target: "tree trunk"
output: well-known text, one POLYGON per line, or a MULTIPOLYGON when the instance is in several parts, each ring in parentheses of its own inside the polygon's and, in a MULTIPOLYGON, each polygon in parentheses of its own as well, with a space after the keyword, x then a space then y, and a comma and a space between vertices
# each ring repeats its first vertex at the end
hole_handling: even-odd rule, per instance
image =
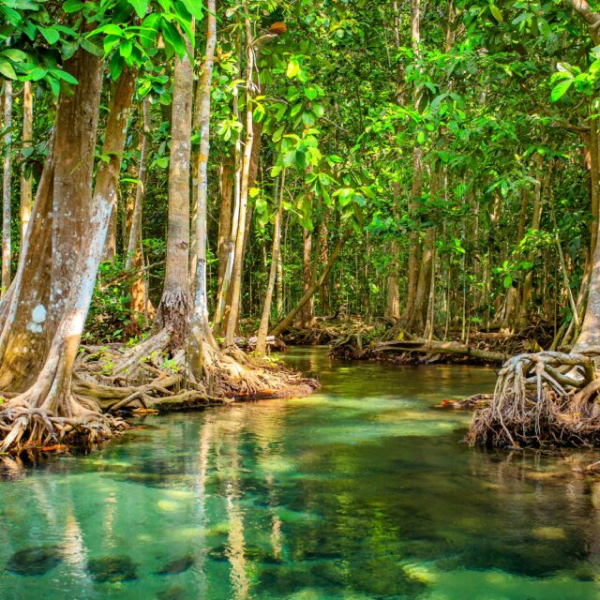
MULTIPOLYGON (((125 267, 126 271, 136 270, 136 272, 143 268, 142 237, 142 229, 143 207, 148 178, 148 170, 147 166, 149 150, 149 139, 151 124, 150 106, 148 98, 144 98, 142 106, 143 114, 143 130, 141 138, 137 188, 131 218, 131 225, 129 231, 125 267)), ((130 309, 137 314, 153 313, 155 309, 147 304, 147 289, 146 278, 141 274, 137 274, 131 285, 131 296, 130 309)))
MULTIPOLYGON (((170 331, 173 347, 180 346, 185 340, 191 303, 190 298, 189 273, 190 207, 190 170, 193 82, 193 68, 188 53, 181 58, 175 57, 171 128, 171 141, 168 190, 169 195, 166 270, 163 294, 157 313, 157 328, 170 331)), ((187 50, 191 52, 189 41, 187 50)))
POLYGON ((219 217, 217 248, 218 266, 217 286, 219 290, 222 288, 227 265, 228 247, 231 233, 232 221, 233 173, 235 166, 231 157, 228 156, 223 159, 221 167, 221 203, 219 217))
MULTIPOLYGON (((303 228, 303 237, 302 290, 304 295, 312 287, 313 283, 312 240, 312 232, 303 228)), ((303 327, 310 327, 314 326, 315 319, 314 312, 314 296, 312 296, 304 305, 300 313, 300 325, 303 327)))
MULTIPOLYGON (((122 158, 137 76, 137 72, 125 66, 115 85, 112 101, 109 107, 109 112, 102 151, 102 155, 108 157, 108 162, 100 160, 98 167, 95 190, 96 195, 101 195, 106 198, 110 205, 116 205, 122 158)), ((114 260, 116 253, 117 210, 113 210, 103 254, 103 261, 110 261, 114 260)))
MULTIPOLYGON (((27 175, 24 165, 21 175, 21 192, 20 209, 21 231, 21 246, 23 243, 31 215, 33 196, 33 178, 31 174, 27 175)), ((31 83, 27 81, 23 85, 23 111, 22 142, 23 148, 31 148, 33 141, 33 101, 31 87, 31 83)))
POLYGON ((207 0, 207 24, 206 53, 201 76, 197 91, 196 101, 199 106, 200 149, 195 158, 195 171, 197 175, 197 207, 194 242, 196 267, 194 291, 194 304, 192 314, 187 358, 190 371, 197 380, 202 377, 202 343, 206 341, 214 345, 209 323, 208 308, 207 273, 207 209, 208 187, 208 162, 210 146, 211 91, 217 30, 216 13, 216 0, 207 0))
POLYGON ((419 274, 413 309, 410 320, 407 321, 406 328, 410 331, 423 333, 428 312, 428 307, 430 296, 430 289, 432 276, 434 249, 436 235, 436 231, 434 227, 427 228, 419 274))
POLYGON ((277 267, 279 259, 281 240, 281 225, 283 210, 283 201, 285 181, 285 168, 281 175, 278 203, 274 226, 273 237, 273 244, 269 277, 261 320, 257 335, 256 354, 261 357, 265 355, 266 351, 266 346, 271 310, 271 306, 277 273, 277 267))
POLYGON ((598 132, 598 124, 597 119, 593 118, 590 121, 590 176, 591 198, 591 211, 593 220, 590 226, 591 243, 590 244, 590 258, 594 255, 598 231, 600 204, 600 150, 598 132))
MULTIPOLYGON (((541 173, 537 175, 537 179, 531 223, 531 229, 537 231, 540 227, 542 213, 543 199, 543 193, 547 192, 549 181, 548 175, 551 171, 551 167, 547 166, 545 186, 540 180, 541 173)), ((533 297, 533 280, 534 272, 531 268, 526 275, 523 283, 523 287, 519 320, 519 326, 523 327, 527 325, 529 318, 529 305, 533 297)), ((527 256, 527 260, 532 263, 535 258, 534 253, 530 252, 527 256)), ((542 165, 541 160, 538 163, 541 170, 542 165)))
MULTIPOLYGON (((404 314, 405 322, 410 323, 413 318, 418 287, 419 275, 419 265, 420 247, 418 231, 411 231, 409 235, 408 280, 406 304, 404 314)), ((413 165, 411 199, 409 206, 409 211, 415 220, 419 205, 423 182, 423 151, 416 143, 413 153, 413 165)), ((412 48, 416 58, 420 60, 420 45, 421 41, 420 28, 420 20, 421 0, 412 0, 411 32, 412 48)), ((421 89, 416 86, 414 91, 413 98, 414 109, 418 111, 421 103, 421 89)))
POLYGON ((71 390, 72 371, 91 298, 112 209, 108 198, 100 194, 92 195, 92 175, 102 79, 102 60, 80 49, 64 66, 79 82, 71 96, 61 95, 58 106, 54 141, 39 186, 30 226, 27 232, 15 281, 0 310, 4 316, 0 338, 0 386, 3 390, 23 392, 8 402, 0 415, 0 421, 6 432, 1 448, 2 452, 22 445, 38 445, 54 435, 82 435, 91 440, 108 434, 107 422, 93 401, 75 398, 71 390))
MULTIPOLYGON (((320 260, 321 264, 326 264, 329 254, 329 245, 328 241, 329 233, 327 222, 330 217, 330 212, 328 208, 324 214, 319 228, 320 250, 320 260)), ((330 299, 330 279, 328 275, 320 289, 320 307, 323 315, 329 315, 331 310, 330 299)), ((281 253, 279 251, 278 258, 278 264, 279 262, 279 256, 281 253)))
POLYGON ((233 268, 231 282, 231 299, 225 338, 225 346, 233 346, 239 319, 243 254, 245 242, 247 206, 248 202, 250 182, 250 171, 253 151, 254 133, 252 98, 253 73, 254 65, 254 52, 250 20, 245 18, 246 52, 246 133, 241 177, 240 200, 240 206, 237 237, 235 243, 233 268))
POLYGON ((7 132, 4 137, 3 178, 3 209, 2 232, 2 266, 1 291, 2 295, 7 291, 11 281, 11 257, 12 253, 11 236, 11 191, 12 163, 12 135, 9 128, 12 128, 12 82, 6 78, 4 85, 4 120, 3 127, 7 132))

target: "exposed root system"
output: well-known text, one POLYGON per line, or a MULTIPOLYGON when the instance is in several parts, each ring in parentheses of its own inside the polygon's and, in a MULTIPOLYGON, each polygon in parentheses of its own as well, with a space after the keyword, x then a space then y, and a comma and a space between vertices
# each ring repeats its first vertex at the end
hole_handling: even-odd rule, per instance
POLYGON ((0 452, 19 453, 25 449, 42 449, 63 444, 89 446, 108 439, 128 426, 122 417, 126 414, 183 410, 228 403, 232 401, 307 395, 319 386, 317 382, 265 361, 254 360, 236 347, 223 351, 206 341, 202 345, 202 376, 199 380, 192 376, 184 348, 174 349, 174 338, 166 329, 130 349, 117 344, 104 347, 84 347, 76 363, 73 377, 58 376, 59 371, 43 374, 30 389, 20 394, 5 392, 4 403, 0 405, 0 452))
POLYGON ((32 390, 16 396, 5 403, 0 411, 0 430, 3 439, 0 444, 0 452, 19 452, 25 448, 41 448, 59 443, 67 443, 77 445, 91 445, 111 438, 114 433, 128 426, 123 420, 110 414, 103 413, 99 405, 86 397, 73 394, 60 406, 67 408, 58 412, 45 404, 36 407, 32 390))
POLYGON ((558 352, 541 352, 536 354, 524 354, 516 356, 506 362, 499 373, 493 399, 489 407, 476 413, 467 438, 468 444, 517 448, 527 446, 542 447, 548 445, 579 446, 600 445, 600 406, 598 402, 600 386, 591 358, 580 354, 566 354, 558 352))

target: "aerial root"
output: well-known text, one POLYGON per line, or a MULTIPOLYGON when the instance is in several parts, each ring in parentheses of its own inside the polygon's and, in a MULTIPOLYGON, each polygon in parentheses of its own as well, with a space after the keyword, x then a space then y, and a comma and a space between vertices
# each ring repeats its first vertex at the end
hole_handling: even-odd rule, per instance
POLYGON ((512 447, 555 445, 583 446, 600 445, 600 406, 597 402, 600 385, 591 358, 580 354, 566 354, 558 352, 542 352, 534 354, 522 354, 509 359, 503 366, 499 373, 491 405, 476 412, 467 437, 468 444, 477 445, 512 447))

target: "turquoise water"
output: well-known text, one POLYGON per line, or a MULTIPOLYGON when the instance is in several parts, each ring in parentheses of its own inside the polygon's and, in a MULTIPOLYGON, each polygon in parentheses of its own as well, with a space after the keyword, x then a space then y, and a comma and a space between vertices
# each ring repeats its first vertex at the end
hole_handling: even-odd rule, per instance
POLYGON ((492 389, 494 371, 477 367, 396 367, 378 364, 332 363, 323 349, 297 349, 287 358, 291 365, 321 376, 322 391, 308 398, 247 404, 147 419, 136 430, 90 456, 60 457, 31 470, 6 465, 0 485, 0 596, 1 600, 126 599, 281 599, 304 600, 352 599, 495 600, 600 600, 600 488, 573 470, 581 454, 559 455, 489 453, 470 450, 459 443, 469 415, 430 409, 439 400, 492 389))

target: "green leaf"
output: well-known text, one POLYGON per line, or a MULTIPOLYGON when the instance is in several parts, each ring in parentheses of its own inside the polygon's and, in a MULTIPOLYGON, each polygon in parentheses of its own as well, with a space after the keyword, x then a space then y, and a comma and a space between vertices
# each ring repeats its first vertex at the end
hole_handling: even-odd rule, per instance
POLYGON ((198 20, 203 20, 203 6, 201 0, 182 0, 183 4, 191 15, 198 20))
POLYGON ((14 62, 22 62, 26 61, 28 57, 26 53, 20 50, 14 48, 10 48, 5 50, 1 54, 5 56, 14 62))
POLYGON ((60 83, 58 79, 49 75, 47 78, 47 80, 54 95, 54 96, 58 97, 60 93, 60 83))
POLYGON ((562 98, 569 89, 573 83, 574 79, 567 79, 559 82, 552 90, 551 94, 551 98, 552 102, 555 102, 562 98))
POLYGON ((318 119, 324 116, 325 111, 324 107, 320 104, 319 104, 312 106, 312 110, 318 119))
POLYGON ((504 20, 502 13, 498 7, 494 4, 490 4, 490 10, 495 19, 501 24, 504 20))
POLYGON ((74 76, 67 72, 60 69, 51 69, 49 72, 57 78, 71 84, 77 85, 78 81, 74 76))
POLYGON ((315 122, 315 115, 311 112, 303 112, 302 116, 302 120, 305 126, 307 127, 311 127, 315 122))
POLYGON ((38 81, 44 78, 45 78, 48 73, 48 71, 47 70, 40 67, 37 67, 30 72, 28 78, 29 79, 33 81, 38 81))
POLYGON ((80 0, 67 0, 63 5, 63 10, 68 14, 77 12, 84 8, 85 3, 80 0))
POLYGON ((306 97, 311 101, 315 100, 317 98, 318 94, 317 90, 315 88, 309 87, 311 88, 306 88, 304 91, 306 97))
POLYGON ((12 80, 18 78, 12 66, 8 61, 4 60, 0 60, 0 74, 7 78, 12 80))
POLYGON ((85 38, 80 39, 80 44, 82 48, 91 54, 98 57, 103 57, 104 55, 102 49, 90 40, 85 38))
POLYGON ((114 81, 118 79, 124 67, 124 63, 123 59, 120 54, 114 53, 110 61, 109 68, 111 76, 114 81))
POLYGON ((274 142, 278 142, 282 137, 285 129, 285 126, 280 126, 274 133, 272 138, 274 142))
POLYGON ((40 26, 39 29, 42 35, 50 45, 54 44, 60 39, 60 35, 58 31, 51 27, 46 28, 40 26))
POLYGON ((139 18, 143 18, 146 16, 149 2, 149 0, 128 0, 128 3, 133 7, 139 18))
POLYGON ((133 43, 132 40, 124 40, 121 44, 119 48, 119 52, 121 56, 125 59, 126 59, 131 55, 133 47, 133 43))
POLYGON ((512 283, 513 280, 511 275, 509 274, 508 274, 504 276, 503 283, 504 287, 507 289, 511 287, 512 283))
POLYGON ((299 62, 295 59, 292 59, 288 65, 287 70, 287 77, 289 78, 293 78, 298 75, 301 69, 299 62))
POLYGON ((163 33, 165 40, 171 45, 174 50, 180 57, 184 55, 186 51, 186 46, 181 34, 177 31, 176 27, 169 22, 163 18, 161 25, 161 29, 163 33))

